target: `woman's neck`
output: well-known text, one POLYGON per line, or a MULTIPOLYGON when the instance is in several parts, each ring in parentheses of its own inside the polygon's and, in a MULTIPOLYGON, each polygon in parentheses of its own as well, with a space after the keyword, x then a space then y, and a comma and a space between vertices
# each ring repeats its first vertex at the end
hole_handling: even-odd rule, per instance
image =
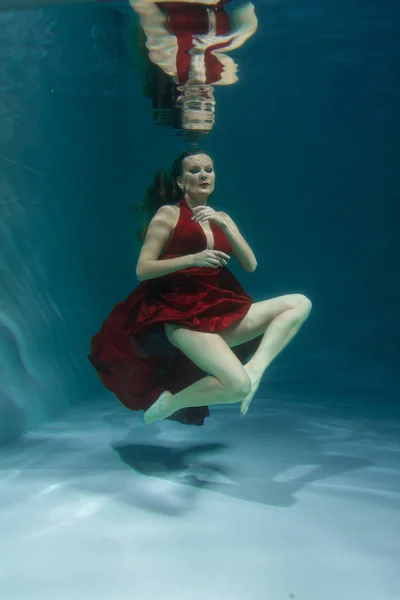
POLYGON ((207 205, 208 200, 208 196, 203 195, 200 197, 194 196, 190 196, 186 193, 184 193, 183 196, 188 205, 192 208, 202 205, 207 205))

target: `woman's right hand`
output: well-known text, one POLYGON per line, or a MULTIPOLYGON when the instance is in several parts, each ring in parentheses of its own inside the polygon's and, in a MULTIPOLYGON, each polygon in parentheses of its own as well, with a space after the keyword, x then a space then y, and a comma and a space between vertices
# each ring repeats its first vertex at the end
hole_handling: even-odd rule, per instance
POLYGON ((227 265, 228 260, 230 260, 230 256, 222 251, 207 249, 193 255, 194 261, 194 266, 199 267, 211 267, 218 268, 227 265))

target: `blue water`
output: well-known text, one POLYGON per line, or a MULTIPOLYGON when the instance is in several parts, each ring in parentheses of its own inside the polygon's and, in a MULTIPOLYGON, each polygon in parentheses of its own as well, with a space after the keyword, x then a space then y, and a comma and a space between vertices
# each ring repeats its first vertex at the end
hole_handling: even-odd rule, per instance
MULTIPOLYGON (((313 299, 313 315, 300 335, 271 368, 269 384, 275 392, 294 394, 298 391, 333 404, 347 403, 350 410, 397 411, 397 380, 399 357, 397 198, 399 193, 399 7, 397 3, 317 2, 261 2, 255 7, 259 23, 257 33, 233 54, 239 68, 237 84, 216 88, 216 124, 202 146, 216 159, 218 204, 238 220, 258 259, 258 269, 250 276, 237 265, 232 268, 256 301, 284 293, 301 292, 313 299)), ((129 39, 132 10, 123 4, 90 4, 1 12, 1 118, 3 267, 2 272, 5 373, 2 411, 9 415, 0 437, 6 441, 65 406, 78 403, 100 387, 85 362, 88 340, 115 301, 124 298, 136 284, 134 269, 139 248, 132 239, 136 226, 131 208, 139 203, 157 168, 166 167, 186 145, 183 139, 153 120, 150 100, 143 97, 129 39), (27 402, 23 397, 37 389, 37 399, 27 402)))
MULTIPOLYGON (((272 365, 257 394, 257 418, 268 415, 261 399, 291 404, 277 426, 287 443, 301 430, 300 447, 310 449, 308 436, 315 426, 321 439, 337 417, 334 440, 346 438, 360 444, 338 471, 347 472, 373 463, 389 471, 398 462, 400 291, 399 277, 400 51, 400 4, 394 1, 268 1, 255 3, 259 26, 255 35, 233 54, 238 66, 238 83, 216 89, 216 123, 202 145, 214 157, 217 179, 215 202, 235 219, 255 253, 259 265, 254 273, 247 273, 237 264, 229 266, 255 301, 297 291, 313 300, 313 313, 297 337, 272 365), (300 418, 293 427, 288 413, 307 410, 307 427, 300 418), (387 443, 393 451, 385 465, 376 458, 387 443), (362 451, 375 440, 375 454, 362 451), (312 414, 327 417, 317 427, 312 414)), ((132 15, 125 3, 92 3, 26 8, 28 1, 13 4, 0 0, 0 26, 0 147, 1 161, 0 445, 7 446, 69 409, 96 411, 96 401, 105 392, 87 361, 89 341, 113 305, 137 286, 135 270, 139 247, 133 238, 138 225, 132 209, 140 202, 157 169, 168 166, 187 143, 170 128, 156 125, 149 98, 144 97, 129 38, 132 15)), ((97 425, 122 427, 136 416, 124 412, 111 398, 97 425)), ((383 535, 375 551, 395 562, 399 547, 383 535)), ((391 491, 398 510, 398 481, 388 484, 384 477, 364 485, 391 491)), ((262 504, 264 491, 246 492, 246 475, 237 498, 262 504)), ((332 595, 296 595, 293 590, 261 598, 331 599, 332 595)), ((15 587, 3 598, 42 598, 15 587)), ((251 422, 247 440, 262 439, 255 420, 251 422)), ((373 600, 396 597, 378 585, 373 600)), ((85 440, 89 434, 86 415, 77 425, 85 440)), ((52 445, 58 434, 56 426, 42 436, 52 445)), ((361 530, 380 515, 366 511, 361 530)), ((368 598, 352 588, 344 600, 368 598)), ((292 503, 278 491, 275 507, 292 503)), ((6 469, 22 467, 7 454, 6 469)), ((100 435, 89 452, 91 460, 102 440, 100 435)), ((62 457, 72 452, 68 446, 54 450, 62 457)), ((386 516, 387 531, 400 525, 386 516)), ((109 551, 124 553, 114 539, 109 551)), ((305 531, 291 544, 305 543, 305 531)), ((340 509, 333 501, 328 514, 340 509)))

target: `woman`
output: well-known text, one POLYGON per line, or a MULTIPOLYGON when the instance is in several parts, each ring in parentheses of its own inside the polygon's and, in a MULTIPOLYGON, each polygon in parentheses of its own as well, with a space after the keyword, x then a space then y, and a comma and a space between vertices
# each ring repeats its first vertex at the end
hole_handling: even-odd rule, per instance
POLYGON ((89 358, 106 387, 115 393, 124 405, 134 410, 144 409, 146 424, 169 417, 185 423, 202 425, 208 413, 207 405, 239 402, 241 414, 245 415, 267 367, 297 332, 309 314, 311 302, 300 293, 254 303, 226 266, 232 254, 249 273, 255 270, 257 262, 253 252, 230 217, 208 206, 208 200, 214 189, 215 177, 212 159, 200 149, 181 153, 172 166, 173 186, 169 191, 164 173, 158 173, 148 195, 148 205, 152 199, 162 203, 149 224, 138 260, 136 271, 140 284, 125 301, 115 306, 99 332, 92 340, 92 351, 89 358), (170 202, 179 199, 178 203, 166 204, 165 199, 170 202))
POLYGON ((227 53, 240 47, 256 32, 258 24, 253 3, 246 3, 234 8, 231 19, 224 6, 231 0, 176 0, 172 2, 168 0, 129 0, 131 6, 138 15, 142 27, 146 34, 146 43, 151 61, 156 64, 178 84, 183 86, 187 83, 217 85, 230 85, 238 80, 236 63, 227 53))
POLYGON ((230 17, 224 6, 231 0, 176 0, 172 2, 165 0, 130 0, 130 4, 139 17, 141 27, 146 37, 145 44, 148 58, 163 73, 149 67, 148 74, 152 85, 153 101, 158 101, 160 97, 171 104, 168 114, 155 112, 156 119, 167 119, 167 124, 172 118, 175 128, 183 131, 189 140, 197 140, 212 130, 215 120, 215 109, 214 86, 224 86, 233 84, 238 80, 236 63, 228 54, 242 46, 257 30, 258 23, 253 4, 247 3, 234 8, 230 17), (161 73, 170 77, 173 91, 177 94, 172 94, 161 73))

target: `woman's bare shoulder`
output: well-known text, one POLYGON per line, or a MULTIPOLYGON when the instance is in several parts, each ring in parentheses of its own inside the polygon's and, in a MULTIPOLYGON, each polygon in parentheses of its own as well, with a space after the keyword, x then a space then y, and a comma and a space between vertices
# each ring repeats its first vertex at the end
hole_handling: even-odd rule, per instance
POLYGON ((162 205, 158 210, 155 216, 165 221, 170 225, 174 227, 176 224, 179 217, 180 210, 178 204, 173 205, 169 204, 165 205, 162 205))
POLYGON ((172 205, 163 205, 158 209, 149 223, 140 253, 138 261, 138 267, 148 260, 157 260, 163 253, 169 240, 170 240, 179 218, 179 207, 172 205))

